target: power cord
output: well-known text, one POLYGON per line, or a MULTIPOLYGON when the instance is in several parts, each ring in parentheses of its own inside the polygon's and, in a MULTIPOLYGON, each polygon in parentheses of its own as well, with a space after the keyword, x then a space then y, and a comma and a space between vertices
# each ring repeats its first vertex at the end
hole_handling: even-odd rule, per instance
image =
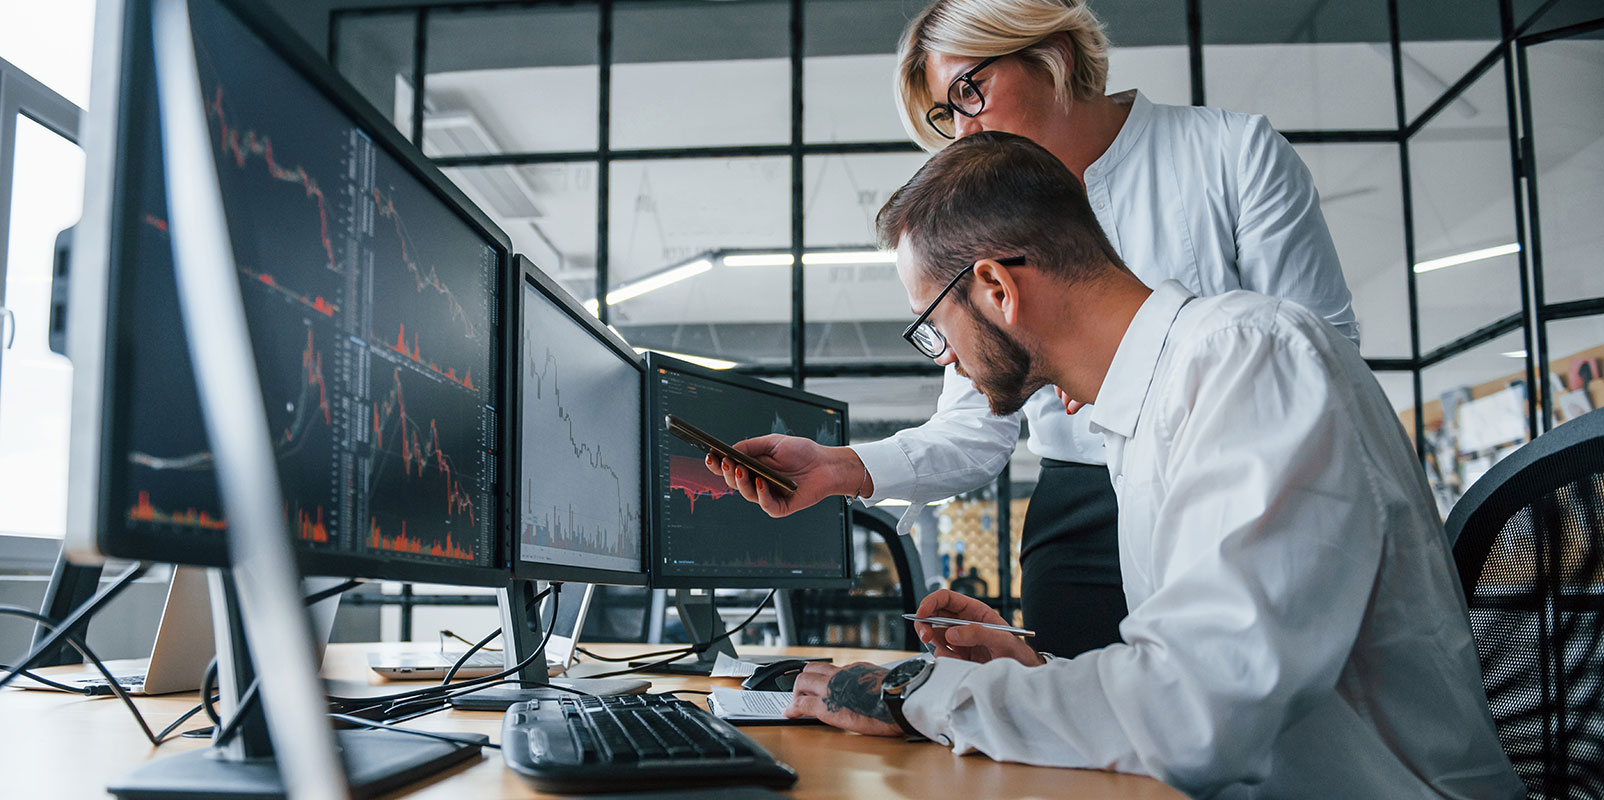
MULTIPOLYGON (((100 658, 75 633, 51 637, 52 644, 56 641, 65 641, 90 663, 105 679, 111 692, 129 709, 145 736, 153 746, 158 746, 169 740, 176 729, 203 709, 201 704, 191 708, 158 733, 153 731, 126 691, 100 658)), ((33 620, 59 634, 65 627, 45 615, 27 608, 0 605, 0 614, 22 617, 33 620)), ((5 667, 8 679, 19 674, 27 674, 31 678, 73 693, 87 695, 91 693, 87 690, 71 687, 30 674, 24 669, 5 667)))
MULTIPOLYGON (((743 630, 755 620, 776 594, 777 589, 771 589, 749 617, 733 628, 714 636, 704 643, 699 643, 677 651, 663 651, 630 658, 606 658, 598 656, 582 649, 585 654, 603 661, 617 662, 662 655, 668 656, 663 659, 631 668, 587 676, 588 678, 597 679, 620 676, 645 671, 669 664, 686 655, 703 653, 719 642, 727 639, 743 630)), ((716 606, 711 610, 716 614, 716 606)), ((714 605, 710 599, 710 606, 714 605)))
POLYGON ((354 726, 372 729, 385 730, 468 746, 479 746, 498 750, 502 747, 496 743, 480 742, 467 738, 432 732, 403 728, 384 722, 365 719, 347 714, 335 713, 329 713, 331 718, 342 721, 354 726))
POLYGON ((20 662, 0 677, 0 689, 10 684, 22 670, 30 669, 45 653, 53 651, 62 640, 70 635, 75 635, 78 628, 87 623, 88 619, 104 605, 145 572, 148 566, 141 562, 132 565, 114 580, 111 585, 100 590, 65 619, 59 623, 47 617, 43 618, 53 632, 20 662))

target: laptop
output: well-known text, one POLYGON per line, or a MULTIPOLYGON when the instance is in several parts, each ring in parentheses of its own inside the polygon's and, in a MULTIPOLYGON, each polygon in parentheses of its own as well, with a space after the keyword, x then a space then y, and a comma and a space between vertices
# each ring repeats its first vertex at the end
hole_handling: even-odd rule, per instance
MULTIPOLYGON (((109 659, 103 663, 128 695, 142 696, 197 691, 216 650, 206 569, 190 567, 174 567, 149 659, 109 659)), ((75 687, 90 695, 111 695, 115 693, 100 670, 90 668, 82 671, 48 676, 56 682, 75 687)), ((338 596, 320 602, 312 608, 319 658, 330 635, 338 605, 338 596)), ((341 583, 340 579, 306 579, 303 584, 309 593, 341 583)), ((59 691, 55 687, 20 677, 13 683, 24 688, 59 691)))
MULTIPOLYGON (((562 584, 558 606, 560 613, 556 620, 552 619, 550 597, 541 604, 542 633, 551 632, 546 647, 547 671, 549 676, 562 676, 577 660, 577 646, 594 589, 592 584, 572 582, 562 584)), ((381 676, 398 680, 443 679, 465 650, 451 651, 433 648, 407 652, 369 651, 368 658, 369 667, 381 676)), ((459 678, 475 678, 494 674, 506 670, 502 652, 482 649, 472 655, 455 676, 459 678)))

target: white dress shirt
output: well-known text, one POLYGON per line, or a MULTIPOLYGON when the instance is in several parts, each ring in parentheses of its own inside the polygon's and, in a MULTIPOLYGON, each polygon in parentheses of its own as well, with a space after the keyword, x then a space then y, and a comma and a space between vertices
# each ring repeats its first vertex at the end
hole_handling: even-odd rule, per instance
POLYGON ((1312 312, 1290 303, 1243 291, 1200 300, 1176 282, 1166 282, 1142 305, 1118 348, 1089 420, 1107 438, 1109 467, 1119 499, 1120 562, 1130 614, 1120 625, 1122 642, 1030 669, 1008 658, 980 664, 944 658, 903 708, 912 725, 961 752, 978 750, 1000 760, 1148 773, 1194 796, 1240 798, 1512 798, 1525 794, 1495 736, 1459 581, 1430 490, 1393 410, 1353 345, 1312 312))
MULTIPOLYGON (((1101 228, 1128 267, 1150 287, 1172 278, 1203 297, 1243 289, 1296 301, 1320 314, 1356 343, 1359 336, 1348 291, 1310 173, 1287 141, 1274 131, 1265 117, 1202 107, 1157 105, 1135 92, 1128 117, 1109 149, 1084 171, 1085 189, 1101 228)), ((868 505, 890 496, 913 501, 899 528, 905 533, 923 504, 980 486, 999 473, 1018 443, 1020 415, 993 416, 983 396, 949 367, 936 413, 929 422, 884 440, 853 447, 874 479, 874 494, 864 499, 868 505)), ((1031 451, 1040 456, 1083 463, 1104 464, 1102 437, 1088 430, 1085 413, 1070 417, 1049 386, 1030 398, 1022 412, 1029 423, 1031 451)))

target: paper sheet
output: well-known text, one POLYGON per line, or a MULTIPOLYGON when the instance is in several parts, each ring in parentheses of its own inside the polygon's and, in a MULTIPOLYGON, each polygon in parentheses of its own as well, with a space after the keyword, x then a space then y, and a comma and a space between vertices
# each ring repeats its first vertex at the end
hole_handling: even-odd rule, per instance
POLYGON ((748 720, 772 720, 784 718, 784 709, 790 705, 793 693, 782 691, 757 691, 723 688, 713 688, 711 698, 711 705, 714 714, 725 719, 748 720))
POLYGON ((748 677, 754 674, 759 665, 733 658, 722 652, 717 652, 715 662, 712 670, 711 677, 748 677))

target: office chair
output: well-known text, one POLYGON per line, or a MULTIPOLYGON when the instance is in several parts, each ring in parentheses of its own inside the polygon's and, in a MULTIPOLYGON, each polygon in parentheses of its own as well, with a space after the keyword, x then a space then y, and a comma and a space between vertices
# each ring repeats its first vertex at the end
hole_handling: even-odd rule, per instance
MULTIPOLYGON (((911 537, 899 535, 896 530, 896 519, 883 510, 852 508, 850 520, 854 529, 861 529, 885 542, 891 556, 898 586, 897 599, 865 597, 852 590, 794 590, 791 601, 799 644, 826 645, 827 633, 831 623, 856 622, 876 611, 888 611, 893 607, 901 609, 897 613, 914 613, 927 593, 920 559, 911 537)), ((911 623, 899 618, 902 649, 917 651, 922 648, 911 623)), ((876 643, 862 642, 867 646, 876 643)))
POLYGON ((1601 619, 1604 615, 1604 410, 1596 410, 1548 432, 1503 460, 1472 486, 1453 509, 1445 525, 1466 597, 1482 669, 1484 686, 1503 747, 1534 798, 1604 797, 1604 643, 1601 639, 1601 619))

